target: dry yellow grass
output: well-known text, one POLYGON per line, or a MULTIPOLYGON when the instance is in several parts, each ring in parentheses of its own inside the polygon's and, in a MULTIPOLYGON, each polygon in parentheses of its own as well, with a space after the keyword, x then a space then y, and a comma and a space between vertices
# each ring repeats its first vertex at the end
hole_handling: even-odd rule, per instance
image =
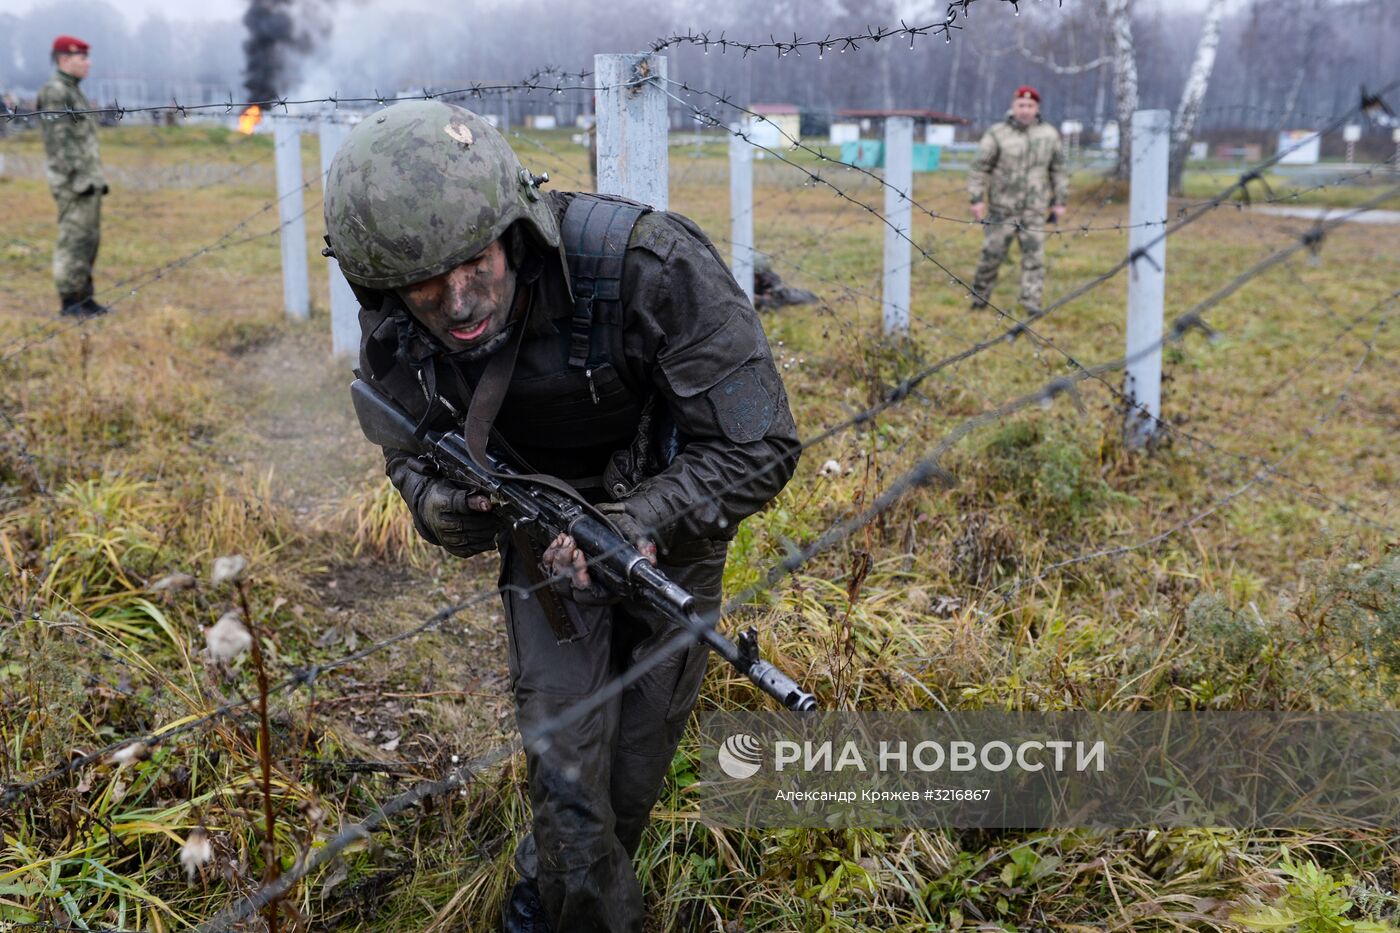
MULTIPOLYGON (((1392 580, 1400 460, 1396 330, 1382 301, 1400 289, 1400 228, 1347 226, 1331 234, 1319 255, 1253 281, 1206 318, 1222 336, 1169 349, 1165 406, 1176 432, 1152 457, 1121 449, 1114 393, 1101 384, 968 438, 943 463, 960 481, 952 490, 922 490, 747 609, 774 658, 838 708, 1393 706, 1396 672, 1366 661, 1338 627, 1338 607, 1363 605, 1392 580), (1226 629, 1244 611, 1269 621, 1270 673, 1230 664, 1190 626, 1206 615, 1226 629), (1037 578, 1048 565, 1105 548, 1143 543, 1212 507, 1297 444, 1281 472, 1163 540, 1037 578)), ((108 200, 98 289, 128 278, 111 317, 46 337, 55 319, 48 269, 53 204, 39 179, 0 179, 6 218, 0 232, 0 406, 15 423, 0 436, 0 568, 7 621, 0 631, 0 733, 5 781, 28 779, 69 754, 197 715, 250 688, 247 670, 224 671, 201 660, 202 632, 232 605, 230 594, 207 583, 212 558, 235 552, 250 558, 253 606, 278 676, 407 630, 432 610, 494 586, 489 559, 460 564, 423 551, 348 413, 345 365, 330 362, 324 274, 312 266, 313 320, 296 326, 281 319, 277 242, 271 235, 215 250, 150 277, 199 248, 275 229, 270 170, 249 168, 230 182, 190 188, 188 164, 224 169, 267 154, 267 140, 131 127, 104 134, 104 152, 132 183, 108 200), (193 590, 152 591, 155 581, 176 571, 199 578, 193 590)), ((1239 928, 1229 916, 1252 898, 1282 905, 1279 841, 1355 885, 1371 916, 1394 916, 1395 843, 1376 833, 1281 837, 1209 831, 1104 834, 718 833, 698 823, 682 779, 670 783, 640 858, 658 929, 923 929, 957 922, 1003 928, 1239 928)), ((152 758, 123 770, 105 763, 51 784, 0 816, 0 920, 27 919, 44 909, 132 929, 170 929, 211 913, 261 875, 252 731, 234 718, 161 745, 152 758), (187 887, 175 858, 187 834, 201 824, 215 833, 218 868, 187 887)), ((281 860, 392 794, 393 780, 335 769, 341 757, 403 760, 414 774, 510 733, 503 634, 492 602, 276 701, 281 860)), ((824 304, 765 317, 804 435, 872 403, 907 373, 1006 326, 973 314, 944 269, 916 260, 914 339, 893 349, 879 340, 880 221, 826 190, 792 182, 791 169, 766 159, 758 170, 757 240, 787 280, 821 294, 824 304)), ((1069 371, 1063 351, 1088 364, 1122 354, 1122 275, 1035 327, 1057 350, 1022 337, 952 368, 874 423, 811 449, 788 492, 740 532, 727 575, 731 593, 754 583, 791 539, 802 543, 872 499, 958 422, 1069 371)), ((525 810, 516 761, 462 797, 410 817, 297 890, 291 899, 323 929, 491 928, 525 810)), ((1307 225, 1224 207, 1170 240, 1168 314, 1180 312, 1307 225)), ((671 203, 721 239, 727 228, 724 162, 711 147, 673 151, 671 203)), ((1051 239, 1051 299, 1118 259, 1124 236, 1107 231, 1051 239)), ((967 278, 979 249, 975 228, 915 214, 915 239, 952 273, 967 278)), ((529 165, 571 188, 587 177, 581 151, 558 134, 514 142, 529 165)), ((963 216, 958 176, 919 176, 915 198, 935 213, 963 216)), ((728 708, 759 703, 748 686, 716 666, 701 705, 728 708)), ((1070 214, 1104 227, 1126 218, 1101 192, 1070 214)), ((838 168, 831 179, 859 201, 880 204, 876 184, 838 168)), ((308 194, 308 255, 318 256, 320 226, 315 187, 308 194)), ((34 155, 33 137, 0 140, 0 152, 34 155)), ((696 750, 685 745, 672 771, 683 779, 696 750)), ((1009 307, 1015 286, 1005 275, 995 301, 1009 307)))

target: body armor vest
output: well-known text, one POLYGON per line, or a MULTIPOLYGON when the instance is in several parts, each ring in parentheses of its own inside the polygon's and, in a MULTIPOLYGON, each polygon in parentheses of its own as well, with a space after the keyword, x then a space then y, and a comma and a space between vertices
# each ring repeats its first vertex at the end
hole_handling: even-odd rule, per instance
POLYGON ((612 452, 629 445, 636 434, 643 409, 646 387, 628 386, 623 358, 624 307, 622 297, 622 276, 626 250, 634 224, 648 209, 630 202, 580 194, 569 204, 560 226, 568 266, 574 306, 568 329, 548 336, 525 335, 509 389, 494 426, 504 440, 537 471, 572 480, 601 476, 612 452))

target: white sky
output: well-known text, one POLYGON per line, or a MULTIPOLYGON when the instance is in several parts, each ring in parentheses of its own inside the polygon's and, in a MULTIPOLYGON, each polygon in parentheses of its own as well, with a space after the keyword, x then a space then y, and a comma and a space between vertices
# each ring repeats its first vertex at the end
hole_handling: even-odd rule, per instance
MULTIPOLYGON (((160 13, 170 20, 227 20, 240 18, 246 6, 246 0, 142 0, 116 0, 112 4, 125 13, 131 23, 136 24, 152 13, 160 13)), ((45 4, 45 0, 0 0, 0 10, 21 13, 45 4)), ((400 0, 359 0, 363 4, 392 9, 397 8, 409 9, 422 7, 423 3, 400 0)), ((1144 8, 1165 3, 1175 7, 1199 7, 1206 0, 1138 0, 1138 5, 1144 8)), ((928 4, 928 0, 908 0, 907 5, 915 14, 928 4)), ((1084 0, 1066 0, 1066 7, 1084 0)), ((938 1, 935 5, 941 12, 943 4, 938 1)), ((1055 0, 1041 0, 1041 2, 1055 2, 1055 0)), ((1237 5, 1241 0, 1233 0, 1237 5)))
MULTIPOLYGON (((152 13, 160 13, 172 20, 207 20, 238 19, 246 6, 246 0, 199 0, 195 3, 188 0, 118 0, 111 4, 122 11, 133 24, 138 23, 152 13)), ((0 0, 0 11, 24 13, 36 7, 47 5, 43 0, 0 0)))

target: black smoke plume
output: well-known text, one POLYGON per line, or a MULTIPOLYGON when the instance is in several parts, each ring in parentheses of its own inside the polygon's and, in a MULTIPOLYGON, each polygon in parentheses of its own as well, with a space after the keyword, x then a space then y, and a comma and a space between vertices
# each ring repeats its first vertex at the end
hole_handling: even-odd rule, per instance
POLYGON ((251 0, 242 20, 249 33, 243 44, 245 55, 244 82, 250 101, 263 104, 276 100, 286 91, 295 56, 310 51, 313 37, 299 24, 294 8, 294 0, 251 0))

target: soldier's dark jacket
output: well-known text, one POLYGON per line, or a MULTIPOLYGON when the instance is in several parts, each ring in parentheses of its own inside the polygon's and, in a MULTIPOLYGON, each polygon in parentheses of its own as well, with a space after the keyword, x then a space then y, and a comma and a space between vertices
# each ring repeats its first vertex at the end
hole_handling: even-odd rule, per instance
MULTIPOLYGON (((628 512, 646 527, 660 530, 675 563, 684 563, 688 544, 732 539, 741 520, 764 506, 791 479, 800 447, 787 396, 756 314, 709 240, 693 222, 673 212, 646 212, 632 228, 622 278, 622 322, 594 327, 595 347, 608 362, 580 372, 567 364, 573 303, 563 269, 550 261, 538 281, 511 387, 494 426, 530 469, 573 481, 592 499, 626 500, 628 512), (673 420, 683 446, 668 466, 636 482, 624 460, 635 441, 643 410, 652 395, 673 420)), ((433 426, 446 429, 469 408, 471 389, 485 364, 444 362, 435 341, 413 323, 392 292, 379 307, 361 306, 361 375, 390 395, 418 419, 428 408, 421 373, 436 357, 435 388, 457 414, 439 408, 433 426)), ((412 508, 423 480, 408 466, 405 452, 387 450, 387 472, 412 508)), ((597 196, 555 192, 546 195, 560 223, 572 198, 597 196)), ((418 521, 419 532, 432 542, 432 534, 418 521)))
POLYGON ((64 111, 60 114, 47 114, 39 117, 46 156, 47 180, 55 195, 80 195, 104 188, 104 184, 94 115, 75 112, 91 109, 85 95, 80 91, 78 78, 56 70, 39 92, 36 109, 40 111, 64 111))

